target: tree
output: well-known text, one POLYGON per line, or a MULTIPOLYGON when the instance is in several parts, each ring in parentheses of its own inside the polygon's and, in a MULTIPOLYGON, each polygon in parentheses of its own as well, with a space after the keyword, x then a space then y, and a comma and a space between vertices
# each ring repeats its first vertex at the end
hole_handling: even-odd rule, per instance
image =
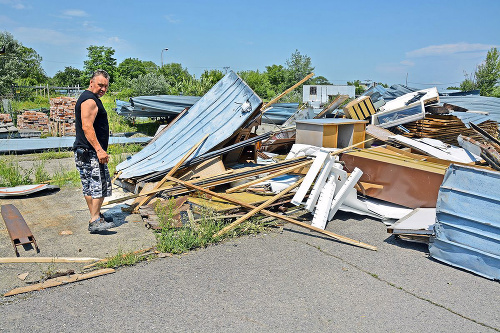
POLYGON ((477 85, 475 81, 475 76, 474 74, 470 74, 470 75, 465 72, 464 71, 465 80, 461 82, 460 87, 459 87, 461 91, 470 91, 475 90, 477 89, 477 85))
POLYGON ((301 55, 299 51, 295 50, 292 54, 290 58, 286 60, 287 69, 290 73, 289 80, 291 80, 287 83, 291 86, 305 77, 314 71, 314 67, 312 67, 311 62, 311 58, 306 55, 301 55))
POLYGON ((0 55, 0 95, 11 92, 12 86, 15 83, 21 83, 27 85, 34 85, 47 82, 48 79, 41 65, 42 58, 34 49, 23 46, 20 42, 14 39, 13 35, 6 31, 4 32, 0 32, 0 48, 5 47, 5 53, 0 55))
MULTIPOLYGON (((255 92, 258 95, 263 99, 269 98, 270 93, 275 94, 272 92, 270 83, 266 73, 262 73, 258 71, 249 70, 245 71, 238 72, 238 74, 255 92)), ((271 98, 273 97, 271 94, 271 98)))
POLYGON ((132 91, 133 96, 143 96, 156 95, 167 94, 169 90, 169 86, 162 74, 152 72, 143 75, 139 75, 139 77, 131 80, 130 84, 132 91))
POLYGON ((80 84, 80 79, 82 75, 82 71, 76 68, 74 68, 70 66, 68 66, 62 71, 58 71, 54 76, 52 79, 52 84, 58 86, 76 86, 80 84))
POLYGON ((115 79, 131 80, 132 79, 137 78, 142 75, 149 73, 154 72, 159 69, 157 65, 150 61, 142 61, 136 58, 127 58, 121 62, 118 66, 116 70, 116 75, 115 79))
POLYGON ((92 45, 87 48, 88 52, 88 60, 84 60, 84 75, 82 79, 82 85, 88 85, 90 77, 94 71, 98 69, 102 69, 106 71, 110 76, 110 83, 114 82, 114 78, 116 69, 116 60, 113 56, 115 52, 114 48, 109 47, 92 45))
POLYGON ((361 81, 360 80, 357 80, 353 81, 349 81, 348 80, 347 85, 355 86, 355 95, 361 95, 366 90, 364 86, 361 85, 361 81))
POLYGON ((326 77, 322 76, 318 76, 310 79, 310 84, 315 85, 331 85, 331 84, 326 77))
POLYGON ((186 68, 183 68, 180 63, 170 63, 160 67, 159 72, 164 76, 168 83, 173 85, 185 81, 191 81, 193 78, 186 68))
POLYGON ((476 70, 475 76, 476 80, 476 84, 482 96, 491 96, 494 90, 496 84, 500 78, 500 68, 499 53, 497 48, 492 48, 488 51, 485 62, 479 65, 476 70))
POLYGON ((498 48, 491 48, 488 52, 485 61, 481 64, 477 66, 475 72, 471 74, 464 73, 465 78, 460 85, 460 89, 463 91, 469 91, 479 89, 482 96, 495 96, 498 89, 494 86, 500 81, 500 62, 498 48))

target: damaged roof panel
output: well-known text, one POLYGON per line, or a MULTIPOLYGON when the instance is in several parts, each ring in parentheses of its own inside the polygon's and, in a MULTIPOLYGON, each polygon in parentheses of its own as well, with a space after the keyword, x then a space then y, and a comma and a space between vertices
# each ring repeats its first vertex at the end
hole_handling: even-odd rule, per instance
POLYGON ((429 247, 430 255, 437 260, 468 270, 491 279, 500 279, 500 196, 497 191, 500 186, 500 172, 452 164, 447 171, 440 189, 436 209, 435 238, 432 238, 429 247))
POLYGON ((198 142, 207 134, 210 135, 190 157, 193 158, 205 153, 231 137, 234 133, 244 125, 259 107, 262 101, 242 79, 232 71, 231 71, 213 87, 164 133, 156 140, 139 152, 117 166, 117 171, 122 171, 120 178, 128 178, 142 176, 153 172, 166 170, 172 167, 198 142))
POLYGON ((123 116, 140 117, 160 117, 173 116, 179 114, 187 107, 191 107, 202 97, 194 96, 159 95, 157 96, 141 96, 130 98, 129 102, 117 100, 116 102, 117 106, 117 113, 123 116))

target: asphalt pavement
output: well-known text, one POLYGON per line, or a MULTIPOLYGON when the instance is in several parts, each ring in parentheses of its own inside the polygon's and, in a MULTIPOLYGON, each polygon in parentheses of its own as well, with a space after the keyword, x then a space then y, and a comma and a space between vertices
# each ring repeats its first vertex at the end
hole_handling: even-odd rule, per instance
POLYGON ((0 331, 61 332, 117 332, 140 331, 205 332, 436 332, 500 332, 500 300, 499 283, 441 263, 428 258, 427 246, 395 239, 380 221, 358 218, 351 214, 339 213, 336 220, 328 224, 327 230, 379 247, 376 252, 340 243, 288 224, 282 232, 274 232, 240 238, 183 255, 159 259, 118 270, 109 275, 13 298, 12 302, 0 305, 1 321, 0 331))

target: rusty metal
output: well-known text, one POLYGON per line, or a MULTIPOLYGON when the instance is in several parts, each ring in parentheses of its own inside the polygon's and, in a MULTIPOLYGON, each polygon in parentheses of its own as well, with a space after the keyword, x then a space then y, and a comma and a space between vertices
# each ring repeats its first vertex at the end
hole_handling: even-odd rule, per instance
POLYGON ((1 205, 1 214, 2 216, 10 236, 16 254, 19 258, 19 253, 17 249, 19 245, 33 244, 38 253, 39 251, 36 241, 32 233, 18 209, 12 204, 1 205))

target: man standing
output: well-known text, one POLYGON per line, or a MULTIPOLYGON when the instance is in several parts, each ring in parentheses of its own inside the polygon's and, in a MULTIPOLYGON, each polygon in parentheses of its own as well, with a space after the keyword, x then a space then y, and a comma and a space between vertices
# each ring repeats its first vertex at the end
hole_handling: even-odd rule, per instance
POLYGON ((106 221, 103 215, 100 211, 104 198, 110 196, 112 192, 110 175, 107 166, 109 160, 109 156, 106 151, 108 146, 109 136, 109 125, 106 111, 100 99, 106 93, 109 83, 109 76, 107 72, 103 70, 98 70, 93 73, 88 89, 83 92, 77 101, 75 108, 75 118, 76 136, 73 148, 75 152, 75 160, 76 166, 79 171, 83 189, 83 193, 91 215, 89 222, 88 230, 92 233, 96 233, 114 227, 113 223, 106 221))

